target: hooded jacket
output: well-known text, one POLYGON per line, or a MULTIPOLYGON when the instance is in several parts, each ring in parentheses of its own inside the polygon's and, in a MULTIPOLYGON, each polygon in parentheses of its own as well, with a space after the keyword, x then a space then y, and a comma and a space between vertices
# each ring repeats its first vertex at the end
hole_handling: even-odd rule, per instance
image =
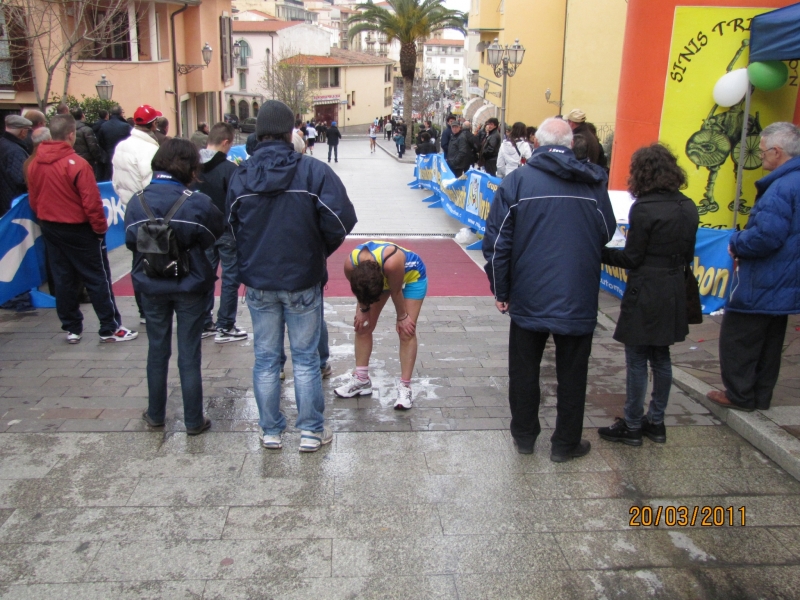
POLYGON ((76 121, 76 137, 74 147, 76 153, 93 167, 103 162, 103 154, 93 131, 89 125, 82 121, 76 121))
POLYGON ((73 224, 89 223, 96 234, 103 234, 109 229, 101 198, 92 167, 78 155, 69 143, 62 141, 45 141, 40 144, 28 168, 28 175, 30 184, 29 199, 31 208, 40 220, 56 223, 73 224))
POLYGON ((121 205, 126 206, 132 195, 145 187, 150 183, 152 176, 151 162, 159 147, 157 140, 147 132, 134 128, 128 138, 119 143, 113 157, 113 165, 112 186, 119 197, 121 205))
POLYGON ((226 199, 230 180, 238 165, 228 160, 223 152, 207 150, 202 150, 200 170, 197 181, 189 187, 209 196, 213 204, 221 213, 225 214, 226 199), (212 154, 209 160, 203 161, 204 153, 212 154))
MULTIPOLYGON (((224 219, 223 215, 205 194, 195 191, 181 206, 170 222, 170 226, 175 233, 180 247, 189 251, 190 272, 181 279, 158 279, 148 277, 144 272, 141 254, 135 251, 139 226, 149 220, 137 195, 133 196, 128 204, 125 215, 126 245, 134 254, 131 278, 136 292, 149 294, 188 293, 206 293, 213 289, 216 276, 205 254, 205 249, 213 245, 222 234, 224 219)), ((143 190, 146 202, 159 222, 187 188, 166 172, 156 172, 152 182, 143 190)))
POLYGON ((487 262, 485 270, 497 301, 508 302, 511 318, 519 326, 528 330, 566 335, 586 335, 593 331, 596 324, 602 247, 612 238, 616 223, 606 187, 607 177, 602 168, 577 161, 570 149, 560 146, 544 146, 535 150, 530 160, 504 179, 495 194, 488 217, 482 251, 487 262))
POLYGON ((324 277, 326 260, 342 243, 357 221, 354 208, 341 181, 332 169, 322 162, 299 154, 286 142, 269 140, 260 143, 251 157, 239 166, 231 179, 227 198, 228 220, 236 241, 240 281, 253 289, 279 291, 298 291, 320 284, 324 277))
POLYGON ((756 182, 757 198, 744 230, 732 234, 729 245, 739 260, 739 266, 731 281, 731 290, 726 309, 737 312, 777 315, 800 313, 800 156, 791 159, 766 176, 756 182))
POLYGON ((10 208, 12 200, 23 194, 27 191, 23 170, 23 166, 29 155, 22 141, 7 132, 3 132, 0 136, 0 216, 4 215, 10 208))

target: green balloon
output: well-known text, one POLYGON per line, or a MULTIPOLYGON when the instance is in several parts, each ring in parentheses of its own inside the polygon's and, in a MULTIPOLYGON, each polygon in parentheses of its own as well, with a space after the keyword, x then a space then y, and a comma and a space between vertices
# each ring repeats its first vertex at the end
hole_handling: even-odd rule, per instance
POLYGON ((751 83, 758 89, 764 91, 773 91, 778 89, 785 85, 788 80, 788 68, 784 62, 778 61, 767 61, 763 62, 754 62, 747 67, 748 76, 751 83))

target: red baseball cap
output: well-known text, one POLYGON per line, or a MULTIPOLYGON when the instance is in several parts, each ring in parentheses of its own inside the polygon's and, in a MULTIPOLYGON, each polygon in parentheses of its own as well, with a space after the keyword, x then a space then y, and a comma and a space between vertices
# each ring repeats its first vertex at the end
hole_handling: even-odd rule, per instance
POLYGON ((134 123, 138 125, 145 125, 150 123, 158 117, 163 116, 161 112, 148 105, 143 105, 138 107, 134 114, 134 123))

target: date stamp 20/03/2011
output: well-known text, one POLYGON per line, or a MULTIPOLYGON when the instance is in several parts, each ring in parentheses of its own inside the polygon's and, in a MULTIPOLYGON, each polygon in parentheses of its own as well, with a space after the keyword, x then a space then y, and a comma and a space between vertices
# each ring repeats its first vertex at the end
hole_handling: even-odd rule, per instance
POLYGON ((698 525, 703 527, 746 526, 745 507, 701 506, 658 506, 654 508, 650 506, 632 506, 629 511, 630 516, 629 527, 657 527, 662 524, 668 527, 692 527, 698 525))

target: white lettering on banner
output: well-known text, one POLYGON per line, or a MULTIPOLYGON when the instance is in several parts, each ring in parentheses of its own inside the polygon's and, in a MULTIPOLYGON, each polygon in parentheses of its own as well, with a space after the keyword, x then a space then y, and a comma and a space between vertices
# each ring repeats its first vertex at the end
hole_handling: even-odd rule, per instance
POLYGON ((106 212, 106 216, 109 227, 118 223, 124 222, 125 212, 125 208, 121 203, 119 198, 115 197, 101 199, 106 212))
POLYGON ((12 222, 21 226, 26 229, 26 234, 22 241, 7 252, 0 261, 0 282, 7 283, 12 282, 29 249, 33 247, 37 238, 42 234, 39 227, 32 219, 13 219, 12 222))

